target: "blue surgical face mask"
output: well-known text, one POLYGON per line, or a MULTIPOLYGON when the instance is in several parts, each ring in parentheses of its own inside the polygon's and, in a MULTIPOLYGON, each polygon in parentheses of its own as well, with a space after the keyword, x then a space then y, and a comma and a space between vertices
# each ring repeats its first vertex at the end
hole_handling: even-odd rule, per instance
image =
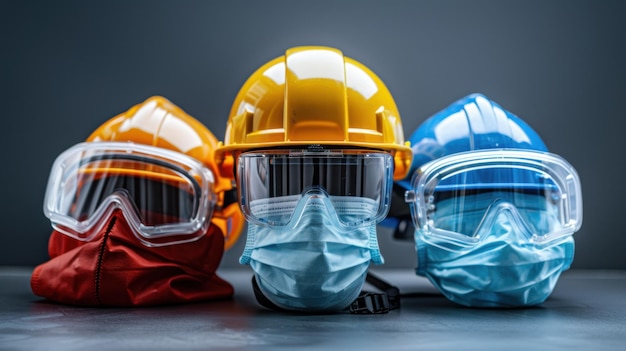
MULTIPOLYGON (((480 240, 467 246, 450 245, 430 237, 419 229, 415 233, 415 237, 418 260, 417 274, 425 276, 450 300, 459 304, 472 307, 520 307, 541 304, 547 299, 553 290, 561 273, 569 268, 573 260, 574 252, 574 240, 572 236, 564 236, 549 242, 534 242, 531 235, 521 221, 519 214, 514 208, 504 206, 496 209, 495 217, 488 228, 479 228, 480 240)), ((440 202, 439 207, 447 205, 440 202)))
MULTIPOLYGON (((331 217, 329 211, 311 199, 310 206, 306 206, 299 216, 297 225, 292 228, 275 228, 249 223, 246 244, 240 263, 250 265, 254 272, 257 283, 264 296, 277 306, 288 310, 318 312, 329 311, 339 311, 345 309, 358 297, 365 280, 370 261, 379 264, 384 263, 378 247, 375 225, 360 227, 349 230, 342 229, 336 225, 337 221, 331 217)), ((358 197, 355 201, 365 201, 358 197)))

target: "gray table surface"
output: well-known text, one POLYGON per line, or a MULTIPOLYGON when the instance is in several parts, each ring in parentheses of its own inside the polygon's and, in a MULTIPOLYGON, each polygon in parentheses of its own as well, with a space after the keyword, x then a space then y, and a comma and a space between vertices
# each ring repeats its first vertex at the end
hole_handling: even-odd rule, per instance
MULTIPOLYGON (((626 350, 626 271, 594 271, 572 270, 564 273, 551 297, 541 307, 501 310, 464 308, 436 295, 405 297, 402 301, 402 308, 383 315, 311 315, 284 313, 265 309, 256 303, 250 283, 251 271, 246 269, 220 270, 220 275, 233 284, 236 292, 232 300, 172 306, 141 308, 82 308, 49 303, 32 294, 29 283, 31 267, 0 267, 0 350, 296 350, 564 350, 626 350)), ((415 276, 411 270, 380 270, 374 271, 400 288, 404 294, 437 292, 426 280, 415 276)))

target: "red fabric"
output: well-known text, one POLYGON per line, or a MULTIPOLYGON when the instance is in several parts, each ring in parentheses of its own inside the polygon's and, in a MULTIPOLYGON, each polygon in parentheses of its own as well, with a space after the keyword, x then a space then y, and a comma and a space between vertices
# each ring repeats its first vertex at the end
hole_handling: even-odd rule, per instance
POLYGON ((217 226, 211 224, 206 234, 199 239, 192 242, 160 247, 146 247, 136 238, 118 209, 91 242, 82 242, 56 231, 52 232, 49 242, 49 250, 50 260, 36 267, 31 277, 31 287, 34 294, 56 302, 74 305, 89 306, 148 306, 230 298, 233 294, 233 287, 215 273, 224 252, 224 238, 217 226))

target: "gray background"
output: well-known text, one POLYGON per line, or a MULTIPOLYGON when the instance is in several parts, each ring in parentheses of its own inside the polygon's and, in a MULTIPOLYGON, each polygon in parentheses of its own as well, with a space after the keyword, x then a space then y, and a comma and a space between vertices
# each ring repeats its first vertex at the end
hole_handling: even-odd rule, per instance
MULTIPOLYGON (((621 103, 626 95, 626 5, 615 1, 317 1, 122 1, 92 2, 74 1, 5 1, 0 4, 0 88, 3 156, 0 249, 0 265, 35 265, 47 260, 46 246, 51 229, 41 210, 47 177, 53 161, 60 152, 84 139, 104 121, 152 95, 163 95, 204 123, 221 139, 231 104, 240 86, 257 67, 295 45, 325 45, 339 48, 377 73, 395 96, 407 136, 426 118, 473 91, 483 93, 533 126, 553 152, 562 155, 576 167, 583 181, 584 219, 582 230, 576 234, 575 268, 626 268, 626 233, 624 229, 624 135, 622 129, 625 113, 621 103)), ((379 232, 386 267, 414 267, 415 253, 412 244, 390 240, 388 231, 379 232)), ((237 267, 244 239, 224 255, 223 267, 237 267)))

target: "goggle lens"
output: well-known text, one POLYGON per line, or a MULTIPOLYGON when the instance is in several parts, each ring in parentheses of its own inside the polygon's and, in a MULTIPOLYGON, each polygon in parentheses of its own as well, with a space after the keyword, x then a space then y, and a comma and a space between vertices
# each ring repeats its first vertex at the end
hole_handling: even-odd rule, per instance
POLYGON ((321 151, 323 152, 272 150, 265 152, 250 152, 240 155, 238 178, 242 196, 242 209, 247 219, 256 223, 277 226, 285 226, 293 220, 294 216, 305 204, 312 205, 310 198, 323 198, 328 199, 317 203, 321 206, 330 208, 344 226, 378 222, 387 214, 391 187, 392 173, 393 169, 391 155, 373 151, 341 150, 321 151))
POLYGON ((160 245, 193 240, 207 224, 211 217, 216 197, 213 186, 214 180, 212 173, 198 161, 180 153, 150 146, 128 143, 107 142, 80 143, 60 155, 53 166, 46 193, 44 212, 56 229, 81 240, 90 240, 101 220, 115 208, 120 208, 139 238, 149 244, 160 245))
POLYGON ((497 214, 507 210, 527 231, 529 236, 537 240, 545 240, 551 237, 570 234, 579 229, 582 219, 582 198, 579 179, 574 169, 564 160, 554 155, 541 152, 488 150, 445 157, 431 162, 421 167, 412 181, 413 190, 407 193, 407 202, 411 202, 412 214, 417 227, 428 233, 463 240, 465 236, 470 241, 480 237, 481 228, 489 228, 497 214))

